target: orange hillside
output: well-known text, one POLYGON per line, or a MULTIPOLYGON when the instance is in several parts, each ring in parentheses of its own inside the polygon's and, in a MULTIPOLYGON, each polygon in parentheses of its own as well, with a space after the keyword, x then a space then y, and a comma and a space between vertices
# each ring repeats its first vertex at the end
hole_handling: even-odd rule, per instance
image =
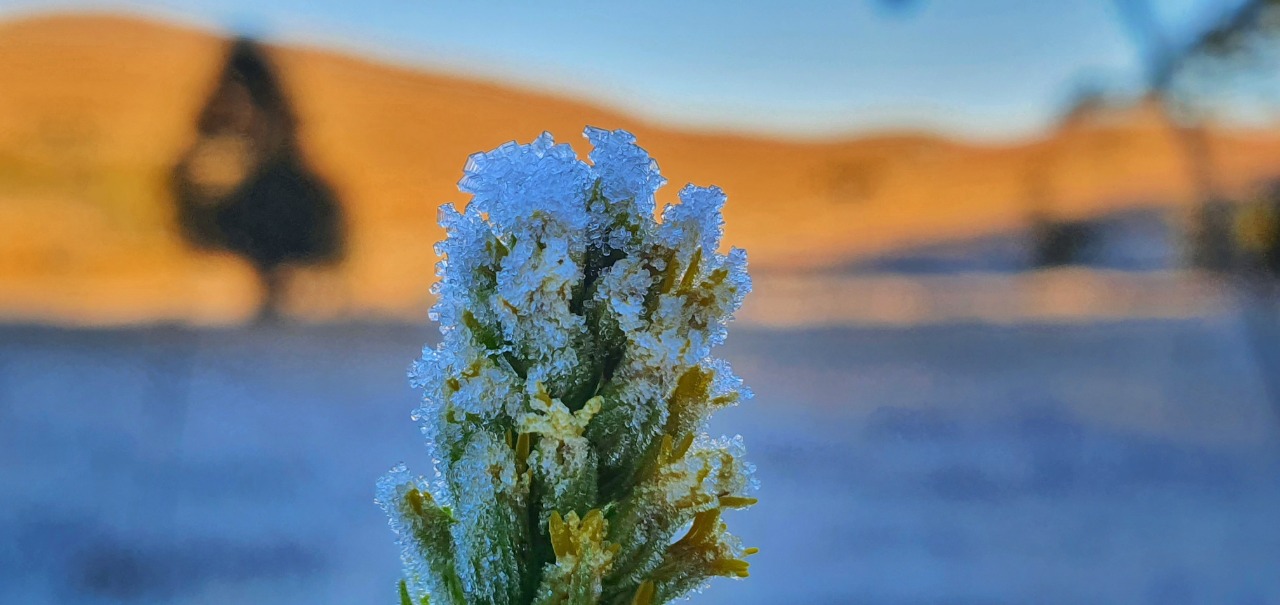
MULTIPOLYGON (((1141 107, 1037 141, 1001 146, 970 145, 922 135, 896 134, 837 141, 783 141, 747 136, 677 131, 583 102, 454 76, 413 71, 312 49, 275 48, 273 58, 300 118, 303 146, 309 161, 340 195, 350 221, 350 255, 334 275, 298 279, 331 294, 309 297, 313 313, 371 316, 419 314, 429 301, 428 289, 435 258, 431 244, 441 238, 433 209, 442 202, 465 200, 454 188, 467 154, 513 139, 527 141, 545 129, 584 152, 583 125, 632 129, 673 183, 660 193, 659 203, 671 202, 682 183, 719 184, 729 193, 726 242, 748 249, 757 268, 820 268, 901 246, 995 232, 1025 222, 1033 191, 1047 196, 1058 216, 1085 216, 1137 204, 1179 204, 1189 201, 1187 173, 1169 132, 1155 114, 1141 107)), ((251 272, 236 259, 189 251, 176 237, 166 183, 169 170, 193 136, 194 118, 220 67, 226 41, 204 32, 130 18, 96 15, 34 18, 0 24, 0 288, 0 317, 94 323, 145 320, 233 321, 250 315, 257 295, 251 272)), ((1211 134, 1219 176, 1226 188, 1239 192, 1280 167, 1280 131, 1211 134)))

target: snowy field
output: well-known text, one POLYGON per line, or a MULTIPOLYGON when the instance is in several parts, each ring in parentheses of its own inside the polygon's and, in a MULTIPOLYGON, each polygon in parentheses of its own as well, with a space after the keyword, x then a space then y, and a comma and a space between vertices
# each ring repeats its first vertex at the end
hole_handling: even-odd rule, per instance
MULTIPOLYGON (((722 353, 757 392, 756 400, 720 415, 713 430, 744 435, 762 480, 761 505, 728 518, 747 544, 761 547, 748 581, 720 580, 693 602, 710 604, 1101 603, 1280 603, 1280 420, 1239 318, 1227 312, 1209 318, 1053 325, 777 330, 736 327, 722 353)), ((426 327, 349 325, 196 331, 176 328, 80 331, 30 327, 0 327, 0 603, 347 604, 395 603, 397 549, 372 498, 375 478, 400 459, 425 470, 424 451, 408 413, 416 402, 403 371, 433 331, 426 327)))

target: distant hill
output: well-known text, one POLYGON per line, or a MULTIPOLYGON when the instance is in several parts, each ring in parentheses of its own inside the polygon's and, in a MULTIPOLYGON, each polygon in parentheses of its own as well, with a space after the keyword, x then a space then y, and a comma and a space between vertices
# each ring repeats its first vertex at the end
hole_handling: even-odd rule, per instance
MULTIPOLYGON (((892 249, 997 234, 1024 223, 1034 206, 1063 217, 1086 217, 1132 207, 1189 203, 1188 173, 1164 123, 1146 107, 1129 108, 1038 140, 1002 145, 969 144, 916 133, 891 133, 839 141, 775 140, 746 135, 682 131, 647 122, 591 103, 450 75, 409 70, 315 49, 273 47, 273 57, 298 113, 305 155, 342 198, 351 224, 349 260, 334 274, 298 276, 299 309, 314 315, 399 316, 421 313, 429 301, 438 204, 466 201, 455 185, 467 155, 513 139, 528 141, 545 129, 584 152, 583 125, 632 129, 673 183, 659 193, 659 203, 672 202, 683 183, 718 184, 729 193, 726 242, 746 248, 759 271, 842 266, 892 249)), ((0 23, 0 293, 0 317, 82 322, 157 320, 232 321, 250 314, 256 295, 252 274, 236 260, 186 249, 173 232, 167 173, 194 133, 194 118, 220 67, 227 41, 206 32, 138 19, 104 15, 57 15, 0 23)), ((1219 176, 1226 190, 1238 193, 1280 170, 1280 130, 1213 133, 1211 138, 1219 176)))

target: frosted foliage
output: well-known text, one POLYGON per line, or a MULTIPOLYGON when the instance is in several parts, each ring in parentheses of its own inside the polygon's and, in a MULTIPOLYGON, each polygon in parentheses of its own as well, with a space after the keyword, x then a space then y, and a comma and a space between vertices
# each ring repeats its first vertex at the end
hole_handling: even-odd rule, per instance
POLYGON ((430 496, 423 478, 411 476, 404 464, 399 464, 378 482, 376 501, 389 517, 389 523, 399 542, 408 592, 418 598, 430 594, 438 595, 439 602, 450 603, 455 579, 452 571, 454 559, 449 526, 452 521, 447 511, 435 505, 430 496))
POLYGON ((611 316, 621 331, 628 334, 640 332, 645 326, 645 300, 654 282, 654 276, 641 258, 627 257, 617 262, 604 273, 597 284, 596 301, 607 306, 611 316))
POLYGON ((582 271, 574 256, 582 257, 583 252, 571 249, 571 232, 555 224, 541 226, 536 232, 522 231, 508 253, 501 262, 491 308, 504 340, 513 351, 529 362, 528 372, 534 379, 551 383, 572 370, 580 361, 571 343, 586 332, 585 319, 569 307, 574 287, 582 282, 582 271))
POLYGON ((713 253, 718 246, 723 227, 723 220, 721 210, 726 200, 724 192, 718 187, 700 187, 688 185, 679 192, 681 204, 665 206, 662 216, 663 220, 660 230, 660 237, 667 246, 677 249, 699 249, 713 253))
POLYGON ((530 407, 534 408, 517 419, 517 429, 522 433, 538 436, 537 444, 529 456, 528 463, 543 490, 543 510, 538 512, 544 516, 555 510, 572 510, 592 504, 596 488, 596 458, 584 433, 591 418, 601 410, 601 397, 591 398, 582 409, 573 412, 559 400, 552 400, 544 393, 538 393, 531 399, 530 407))
POLYGON ((455 410, 462 413, 474 414, 487 420, 501 414, 518 410, 523 400, 518 379, 487 357, 479 357, 464 371, 472 374, 472 378, 465 381, 459 381, 459 388, 449 396, 449 401, 455 410))
POLYGON ((459 188, 462 192, 474 194, 470 204, 479 212, 487 214, 492 225, 499 230, 506 231, 521 223, 545 219, 564 221, 581 229, 585 227, 587 193, 593 181, 589 167, 578 159, 568 144, 556 145, 550 133, 544 133, 530 144, 522 146, 510 141, 492 152, 474 154, 468 159, 459 188))
POLYGON ((754 395, 750 388, 745 385, 742 379, 734 373, 728 361, 721 359, 714 359, 707 363, 708 369, 715 375, 711 388, 711 399, 722 398, 730 399, 734 403, 751 399, 754 395))
POLYGON ((652 228, 655 207, 654 193, 668 181, 660 174, 657 163, 646 151, 638 146, 634 135, 625 131, 611 131, 588 127, 584 133, 594 147, 589 155, 603 200, 595 200, 591 205, 591 224, 588 235, 591 240, 607 248, 631 251, 633 239, 629 226, 644 232, 652 228))
POLYGON ((719 188, 687 186, 655 221, 655 192, 666 183, 655 162, 630 133, 589 128, 584 133, 594 147, 587 163, 545 133, 526 146, 512 142, 468 158, 459 189, 473 196, 463 210, 445 204, 438 213, 447 238, 436 246, 440 261, 431 318, 440 323, 441 343, 426 349, 410 369, 410 383, 424 394, 413 415, 426 439, 431 473, 425 478, 398 466, 378 483, 377 498, 401 547, 407 592, 416 603, 429 594, 432 604, 659 603, 678 597, 715 576, 745 577, 748 554, 727 531, 719 512, 749 506, 756 487, 741 438, 715 439, 703 434, 708 416, 751 395, 726 362, 710 356, 751 286, 742 249, 720 254, 725 196, 719 188))
POLYGON ((627 131, 612 131, 588 127, 584 133, 594 147, 589 156, 595 168, 595 173, 601 184, 602 192, 607 199, 631 202, 625 210, 638 217, 652 217, 654 210, 654 193, 668 181, 660 174, 657 163, 645 150, 636 145, 636 138, 627 131))
POLYGON ((458 570, 465 593, 484 603, 510 603, 509 586, 519 581, 518 563, 506 540, 512 537, 521 521, 516 505, 521 497, 517 484, 513 451, 485 431, 475 431, 468 442, 462 455, 446 474, 454 495, 454 514, 458 521, 454 526, 453 535, 462 564, 458 570))
POLYGON ((489 240, 493 237, 487 224, 475 208, 469 207, 465 213, 460 213, 449 203, 439 209, 439 223, 445 230, 447 237, 435 246, 436 253, 444 258, 437 265, 437 274, 441 279, 431 288, 439 300, 432 310, 432 320, 439 321, 442 331, 457 324, 459 320, 458 313, 474 304, 473 293, 483 289, 483 284, 477 283, 477 268, 484 265, 485 257, 472 252, 476 250, 483 250, 489 240))
POLYGON ((699 490, 710 496, 720 494, 750 495, 758 488, 754 476, 755 466, 745 461, 746 447, 740 434, 730 438, 711 439, 701 434, 694 444, 689 456, 692 474, 701 477, 699 490))
POLYGON ((431 590, 425 585, 430 576, 423 570, 423 558, 417 554, 418 547, 406 520, 399 510, 399 505, 409 490, 418 487, 423 487, 418 479, 412 476, 402 462, 390 470, 377 484, 375 501, 389 518, 389 525, 401 549, 401 557, 411 589, 416 594, 422 594, 431 590))

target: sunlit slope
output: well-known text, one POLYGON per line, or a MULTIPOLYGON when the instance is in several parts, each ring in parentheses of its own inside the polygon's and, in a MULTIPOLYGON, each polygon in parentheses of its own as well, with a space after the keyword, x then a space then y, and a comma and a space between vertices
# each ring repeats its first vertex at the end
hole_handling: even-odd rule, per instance
MULTIPOLYGON (((644 122, 599 105, 448 75, 419 72, 312 49, 278 48, 273 56, 300 118, 306 157, 340 194, 351 223, 349 261, 334 275, 300 283, 305 305, 314 313, 368 315, 420 313, 429 299, 437 204, 465 199, 454 188, 467 155, 515 138, 525 142, 545 129, 586 152, 580 133, 585 124, 633 130, 673 182, 660 193, 660 203, 672 201, 682 183, 718 184, 728 191, 727 242, 749 249, 754 267, 771 269, 832 266, 899 246, 992 233, 1023 223, 1034 206, 1062 216, 1083 216, 1138 204, 1181 204, 1190 201, 1189 173, 1166 125, 1145 107, 1126 110, 1040 140, 1006 145, 972 145, 911 132, 837 141, 782 141, 746 136, 678 131, 644 122)), ((0 24, 0 293, 0 317, 101 322, 172 318, 229 321, 251 314, 257 290, 250 272, 238 260, 189 252, 172 232, 166 174, 193 134, 193 119, 220 68, 225 41, 209 33, 130 18, 97 15, 36 18, 0 24)), ((1228 191, 1239 192, 1280 166, 1280 131, 1212 134, 1219 178, 1228 191)))

